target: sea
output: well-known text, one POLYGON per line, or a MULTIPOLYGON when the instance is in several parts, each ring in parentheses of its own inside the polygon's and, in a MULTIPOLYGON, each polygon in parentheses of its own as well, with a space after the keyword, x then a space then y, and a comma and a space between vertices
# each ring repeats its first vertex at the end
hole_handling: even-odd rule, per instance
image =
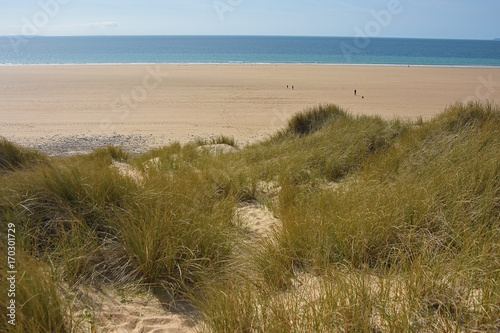
POLYGON ((380 38, 263 36, 94 36, 60 37, 24 36, 2 36, 0 40, 0 65, 130 64, 267 64, 370 65, 491 67, 500 67, 500 40, 454 40, 432 39, 380 38))

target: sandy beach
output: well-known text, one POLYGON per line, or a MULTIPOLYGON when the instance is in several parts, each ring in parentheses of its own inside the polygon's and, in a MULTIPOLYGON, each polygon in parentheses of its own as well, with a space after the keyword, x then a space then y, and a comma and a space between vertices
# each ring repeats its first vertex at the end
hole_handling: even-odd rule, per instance
POLYGON ((95 147, 109 144, 120 145, 136 153, 175 141, 187 142, 197 137, 208 137, 221 134, 234 137, 243 144, 260 140, 280 129, 293 114, 306 108, 325 103, 335 103, 355 114, 376 114, 386 118, 430 118, 454 102, 474 99, 500 100, 500 68, 469 68, 301 65, 90 65, 76 66, 0 66, 0 135, 14 142, 36 148, 54 155, 67 155, 90 151, 95 147))

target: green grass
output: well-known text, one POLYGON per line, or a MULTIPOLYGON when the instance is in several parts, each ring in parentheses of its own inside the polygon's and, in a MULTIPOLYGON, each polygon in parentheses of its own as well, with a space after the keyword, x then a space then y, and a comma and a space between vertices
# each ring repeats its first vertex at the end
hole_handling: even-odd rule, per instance
POLYGON ((347 113, 336 105, 320 105, 320 106, 298 113, 289 120, 287 127, 284 132, 286 134, 290 133, 301 136, 308 135, 320 130, 330 122, 335 120, 337 118, 344 118, 349 117, 347 113))
MULTIPOLYGON (((16 324, 15 329, 18 332, 65 332, 70 329, 71 315, 66 312, 66 308, 64 303, 60 298, 61 296, 58 284, 47 270, 44 263, 36 259, 31 256, 19 251, 16 257, 17 261, 16 288, 16 316, 15 320, 16 324)), ((7 309, 7 302, 11 300, 6 298, 9 285, 4 275, 5 269, 2 273, 2 277, 0 285, 5 292, 1 300, 2 309, 7 309)), ((6 322, 12 318, 5 317, 6 311, 4 310, 2 314, 0 325, 0 330, 5 332, 12 326, 6 322)), ((3 269, 6 265, 5 255, 0 259, 3 269)), ((3 253, 7 253, 2 245, 1 249, 3 253)))
POLYGON ((182 146, 178 143, 134 157, 112 147, 88 155, 62 159, 51 159, 3 141, 3 172, 0 179, 0 224, 16 223, 20 266, 35 278, 21 282, 26 303, 18 316, 25 330, 66 331, 76 331, 77 309, 67 310, 71 300, 61 297, 61 285, 137 285, 170 294, 170 298, 189 297, 204 319, 205 332, 496 332, 500 326, 500 108, 487 103, 455 104, 430 121, 386 121, 379 117, 353 116, 336 106, 324 105, 297 114, 284 130, 265 141, 227 155, 203 154, 196 149, 200 144, 217 143, 235 144, 233 139, 224 137, 182 146), (275 233, 264 239, 251 239, 246 228, 232 219, 237 205, 250 202, 269 207, 282 223, 275 233), (122 175, 112 165, 113 160, 129 163, 144 177, 140 183, 122 175), (262 181, 280 189, 274 197, 262 190, 262 181), (41 290, 46 297, 31 297, 41 290))
POLYGON ((17 146, 8 141, 4 138, 0 138, 0 172, 9 171, 29 167, 38 164, 46 162, 47 158, 42 154, 36 151, 25 149, 17 146))
POLYGON ((224 144, 235 147, 239 147, 238 146, 234 138, 235 137, 230 137, 222 135, 221 135, 208 139, 209 140, 200 139, 196 140, 196 144, 200 146, 207 145, 224 144))

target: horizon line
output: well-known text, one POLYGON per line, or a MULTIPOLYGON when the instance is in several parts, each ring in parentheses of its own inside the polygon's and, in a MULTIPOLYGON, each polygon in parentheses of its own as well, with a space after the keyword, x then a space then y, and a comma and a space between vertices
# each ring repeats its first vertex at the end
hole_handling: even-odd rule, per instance
POLYGON ((27 35, 20 34, 16 35, 0 35, 0 37, 23 37, 27 38, 42 37, 115 37, 293 37, 316 38, 350 38, 354 39, 357 38, 380 39, 397 39, 436 40, 459 40, 482 41, 500 41, 500 38, 483 39, 473 38, 455 38, 433 37, 376 37, 344 36, 322 35, 275 35, 271 34, 267 35, 248 35, 244 34, 238 35, 232 35, 208 34, 204 35, 196 34, 170 34, 172 35, 164 34, 116 34, 94 35, 27 35))

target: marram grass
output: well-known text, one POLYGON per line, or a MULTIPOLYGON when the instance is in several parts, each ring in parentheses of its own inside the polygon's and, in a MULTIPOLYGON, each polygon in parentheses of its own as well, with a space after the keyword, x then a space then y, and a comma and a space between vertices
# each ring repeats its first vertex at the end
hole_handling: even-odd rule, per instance
MULTIPOLYGON (((213 140, 185 145, 175 144, 135 157, 112 147, 84 156, 62 159, 50 158, 3 141, 0 147, 0 224, 16 223, 19 266, 27 278, 19 282, 20 297, 25 304, 19 311, 17 331, 78 331, 78 322, 87 321, 87 327, 99 327, 93 315, 82 317, 68 304, 74 304, 72 297, 61 297, 65 285, 136 285, 166 292, 173 298, 190 298, 203 319, 202 330, 215 332, 495 332, 500 329, 500 112, 497 105, 476 102, 451 106, 431 121, 387 121, 377 117, 353 116, 336 106, 324 105, 297 114, 284 130, 266 141, 226 155, 211 156, 196 149, 201 143, 223 143, 234 145, 234 140, 222 136, 213 140), (267 206, 282 223, 265 239, 250 238, 247 229, 233 219, 236 207, 247 202, 267 206), (141 182, 125 176, 112 166, 113 161, 131 164, 141 176, 141 182), (278 189, 272 196, 261 188, 263 183, 278 189)), ((2 318, 0 329, 16 331, 2 318)), ((5 226, 0 232, 5 237, 5 226)))

